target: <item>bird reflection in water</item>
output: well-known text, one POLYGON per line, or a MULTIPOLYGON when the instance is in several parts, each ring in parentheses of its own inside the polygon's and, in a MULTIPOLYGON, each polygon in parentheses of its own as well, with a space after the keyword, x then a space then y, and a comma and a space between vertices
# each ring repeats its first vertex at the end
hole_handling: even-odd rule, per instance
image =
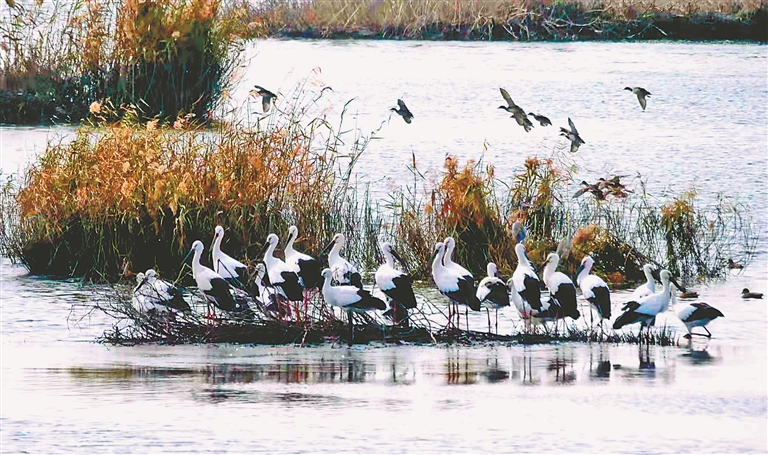
POLYGON ((525 346, 524 348, 522 357, 513 359, 512 373, 512 377, 516 379, 520 378, 522 369, 522 378, 521 383, 524 385, 540 385, 541 381, 539 377, 534 378, 531 351, 529 346, 525 346), (521 364, 523 368, 519 368, 521 364))
POLYGON ((589 369, 590 371, 589 379, 595 381, 604 381, 609 378, 612 366, 609 357, 608 351, 603 349, 601 344, 599 354, 595 360, 593 353, 590 349, 589 369))
POLYGON ((486 360, 487 368, 483 374, 486 378, 489 383, 497 383, 508 379, 509 375, 508 371, 499 368, 498 361, 498 357, 494 357, 492 361, 490 358, 486 360))
POLYGON ((640 345, 638 350, 639 364, 639 372, 643 375, 651 379, 655 378, 656 374, 655 354, 655 350, 651 350, 649 345, 640 345))
POLYGON ((709 340, 706 340, 703 344, 695 343, 689 339, 685 347, 688 351, 684 353, 683 352, 682 357, 690 361, 691 365, 704 365, 711 364, 719 359, 716 357, 712 357, 708 351, 708 344, 709 340))
POLYGON ((551 359, 548 365, 548 371, 555 371, 555 382, 562 384, 573 384, 577 378, 574 370, 573 372, 573 364, 574 362, 573 357, 567 358, 564 353, 557 350, 555 358, 551 359))
POLYGON ((477 373, 467 357, 465 356, 463 360, 459 358, 458 351, 455 358, 450 353, 447 360, 446 365, 445 379, 447 384, 458 385, 468 385, 476 383, 476 377, 477 373))

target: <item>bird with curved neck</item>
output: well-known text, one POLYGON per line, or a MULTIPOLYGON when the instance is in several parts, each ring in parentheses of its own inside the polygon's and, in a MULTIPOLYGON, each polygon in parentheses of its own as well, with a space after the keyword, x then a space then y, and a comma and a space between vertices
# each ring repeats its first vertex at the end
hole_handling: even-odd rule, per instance
POLYGON ((445 296, 449 298, 448 313, 448 325, 458 329, 458 324, 454 324, 453 318, 454 314, 459 318, 458 308, 454 309, 459 304, 472 306, 474 311, 479 311, 480 304, 476 296, 476 289, 474 288, 471 276, 468 278, 462 274, 457 274, 455 270, 448 268, 444 263, 446 252, 445 244, 442 241, 435 244, 435 255, 432 262, 432 276, 439 291, 445 296))
POLYGON ((279 290, 284 297, 291 301, 301 301, 303 297, 303 288, 299 282, 299 278, 296 272, 282 260, 274 256, 275 249, 279 240, 276 234, 272 233, 267 236, 266 242, 259 255, 263 254, 263 258, 270 284, 279 290))
POLYGON ((523 242, 515 244, 515 252, 518 260, 518 264, 510 280, 512 285, 512 291, 518 295, 519 299, 513 298, 513 303, 515 303, 521 318, 527 321, 532 317, 533 313, 540 311, 542 309, 541 296, 541 282, 536 272, 528 259, 523 242))
POLYGON ((214 271, 220 275, 230 284, 236 287, 242 287, 247 280, 247 266, 239 261, 229 256, 220 249, 224 234, 224 230, 222 226, 218 225, 215 229, 214 240, 211 250, 212 254, 213 267, 214 271))
POLYGON ((592 306, 599 314, 601 325, 603 319, 610 319, 611 315, 611 304, 610 291, 604 280, 590 272, 594 264, 594 260, 589 254, 583 258, 580 266, 577 272, 577 282, 584 298, 588 300, 592 306))
MULTIPOLYGON (((455 241, 452 237, 448 237, 443 241, 444 249, 441 261, 442 269, 449 278, 452 283, 447 295, 456 305, 460 304, 465 306, 465 316, 467 323, 467 330, 469 330, 468 325, 468 308, 474 311, 480 311, 481 307, 479 300, 477 298, 473 275, 466 269, 452 260, 452 254, 455 248, 455 241)), ((457 318, 459 315, 457 306, 456 311, 457 318)))
POLYGON ((328 255, 328 264, 332 272, 332 276, 336 283, 345 285, 350 284, 360 289, 363 289, 362 278, 360 273, 357 268, 340 255, 341 249, 345 246, 346 240, 345 236, 341 233, 336 233, 330 243, 326 246, 321 254, 330 251, 328 255))
POLYGON ((543 276, 544 281, 550 293, 550 296, 556 300, 562 309, 562 313, 561 317, 569 317, 577 320, 580 316, 576 296, 576 289, 571 279, 563 273, 556 270, 559 262, 559 255, 553 252, 548 255, 544 269, 543 276))
POLYGON ((655 280, 653 276, 653 272, 654 268, 651 264, 644 264, 643 267, 643 272, 647 282, 639 286, 634 290, 630 297, 630 300, 634 300, 636 301, 654 293, 656 289, 655 280))
MULTIPOLYGON (((201 264, 201 259, 204 248, 203 244, 199 239, 193 242, 190 253, 194 253, 192 264, 192 273, 198 287, 203 293, 207 302, 222 310, 250 319, 254 316, 247 303, 237 302, 231 292, 232 288, 223 277, 211 269, 201 264)), ((212 314, 209 307, 209 315, 212 314)))
POLYGON ((417 303, 412 287, 413 279, 406 273, 395 268, 394 259, 397 259, 401 264, 405 265, 401 257, 394 249, 389 242, 381 242, 380 247, 386 261, 379 267, 375 273, 375 281, 379 289, 389 298, 390 309, 384 315, 392 319, 393 323, 397 325, 408 321, 408 310, 416 307, 417 303))
POLYGON ((333 286, 331 282, 332 280, 332 272, 328 267, 322 270, 321 275, 324 279, 321 291, 325 301, 332 305, 347 311, 350 331, 350 345, 354 338, 354 334, 352 316, 353 311, 360 313, 371 310, 386 310, 386 304, 381 300, 371 295, 368 291, 349 285, 343 285, 333 286))
POLYGON ((181 289, 172 283, 160 278, 154 269, 148 269, 145 273, 146 284, 152 289, 152 293, 156 301, 156 303, 170 309, 176 310, 187 314, 191 312, 189 304, 184 300, 181 289))
POLYGON ((502 279, 496 264, 492 262, 488 262, 486 269, 487 275, 482 279, 478 285, 476 295, 481 304, 486 302, 486 309, 488 320, 488 330, 490 334, 490 322, 489 306, 495 309, 496 313, 496 333, 498 333, 498 310, 503 307, 510 306, 510 297, 505 283, 502 279))
POLYGON ((294 250, 294 242, 298 235, 298 228, 293 225, 288 228, 289 235, 285 250, 284 248, 285 262, 298 274, 300 282, 306 290, 318 288, 322 285, 321 267, 322 268, 320 261, 304 253, 294 250))
POLYGON ((618 329, 626 325, 637 323, 641 324, 640 333, 644 327, 649 327, 655 324, 656 316, 667 309, 672 297, 670 290, 670 283, 671 273, 667 270, 662 270, 660 276, 662 287, 660 291, 644 297, 636 301, 630 301, 625 304, 622 310, 623 312, 615 321, 613 325, 613 329, 618 329))

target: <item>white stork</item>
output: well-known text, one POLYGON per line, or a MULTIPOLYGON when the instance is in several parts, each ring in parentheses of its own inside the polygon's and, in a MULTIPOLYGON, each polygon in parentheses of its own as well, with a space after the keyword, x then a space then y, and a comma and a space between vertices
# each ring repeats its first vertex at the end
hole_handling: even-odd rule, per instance
POLYGON ((273 233, 268 235, 265 243, 259 255, 263 254, 263 260, 266 267, 269 284, 279 290, 281 294, 291 301, 301 301, 303 298, 303 289, 299 281, 298 274, 287 264, 282 260, 274 256, 274 251, 279 240, 277 235, 273 233))
POLYGON ((655 281, 653 275, 653 266, 650 264, 645 264, 643 267, 643 272, 646 278, 646 283, 637 287, 630 296, 630 300, 637 301, 647 296, 655 293, 655 281))
POLYGON ((205 266, 200 263, 204 247, 200 240, 196 240, 192 245, 190 253, 194 253, 192 264, 192 269, 193 275, 198 287, 203 293, 208 303, 211 303, 218 308, 228 312, 233 312, 248 319, 252 319, 254 315, 252 311, 245 302, 236 302, 231 292, 232 288, 223 277, 211 269, 205 266))
POLYGON ((595 275, 590 273, 594 262, 593 258, 589 255, 583 258, 580 266, 577 272, 577 282, 581 290, 583 296, 588 300, 598 313, 601 319, 601 324, 603 319, 610 319, 611 315, 611 304, 610 291, 605 281, 595 275))
POLYGON ((221 245, 224 235, 224 231, 223 227, 219 225, 215 229, 214 241, 211 249, 212 253, 213 266, 213 270, 225 279, 229 283, 233 286, 237 287, 241 287, 247 282, 247 266, 221 251, 221 245))
POLYGON ((396 269, 394 265, 394 259, 396 259, 404 266, 406 265, 402 259, 388 242, 382 242, 380 247, 384 255, 385 261, 375 272, 375 279, 377 287, 390 299, 390 308, 385 314, 385 316, 391 317, 394 323, 398 324, 402 321, 408 319, 408 310, 416 307, 417 303, 412 287, 413 279, 406 273, 396 269))
POLYGON ((686 327, 688 333, 684 337, 689 339, 694 335, 699 335, 692 332, 693 327, 702 327, 707 333, 706 337, 710 339, 711 335, 706 325, 718 317, 725 317, 720 311, 704 302, 697 303, 688 303, 682 304, 676 314, 686 327))
MULTIPOLYGON (((466 305, 476 311, 480 311, 480 303, 477 298, 472 276, 467 271, 466 274, 457 273, 457 269, 448 268, 444 263, 444 258, 446 254, 446 245, 442 242, 438 242, 435 247, 436 253, 432 263, 432 275, 439 291, 444 295, 449 298, 452 303, 466 305)), ((451 306, 449 303, 449 324, 453 323, 453 315, 451 306)))
MULTIPOLYGON (((501 278, 501 276, 495 263, 489 262, 487 265, 487 275, 480 282, 477 289, 476 295, 481 304, 485 302, 496 310, 496 331, 498 334, 498 309, 502 307, 510 306, 510 297, 505 283, 501 278)), ((488 328, 490 333, 490 316, 488 306, 486 308, 488 319, 488 328)))
POLYGON ((339 284, 350 284, 360 289, 363 289, 362 278, 358 269, 341 256, 340 253, 346 242, 345 236, 340 233, 336 233, 329 244, 324 248, 323 252, 330 250, 328 258, 329 268, 331 269, 335 282, 339 284))
POLYGON ((354 334, 353 330, 352 312, 364 312, 370 310, 386 310, 386 304, 381 300, 371 295, 368 291, 349 285, 344 285, 332 286, 332 270, 326 267, 321 273, 324 279, 323 285, 321 291, 324 299, 333 306, 339 307, 347 311, 350 331, 350 345, 354 334))
POLYGON ((148 269, 145 273, 145 277, 146 285, 149 285, 153 291, 153 295, 157 299, 156 303, 165 307, 186 313, 192 312, 189 304, 184 300, 181 289, 169 282, 158 277, 155 269, 148 269))
POLYGON ((641 323, 641 333, 643 327, 651 326, 655 324, 656 315, 666 310, 672 297, 670 290, 670 281, 671 273, 667 270, 662 270, 660 276, 663 287, 661 291, 650 295, 635 301, 630 301, 625 304, 622 310, 623 312, 615 321, 613 325, 613 329, 618 329, 626 325, 637 323, 641 323))
POLYGON ((512 298, 522 319, 529 320, 533 313, 542 310, 541 295, 541 282, 536 272, 527 257, 525 247, 522 243, 518 243, 514 246, 518 261, 518 264, 508 285, 511 283, 511 289, 519 298, 512 298))
POLYGON ((569 317, 573 319, 578 319, 580 315, 578 308, 576 296, 576 290, 573 282, 568 276, 561 272, 556 271, 559 262, 559 258, 558 254, 553 252, 548 255, 543 274, 544 281, 548 288, 551 296, 555 299, 561 308, 563 317, 569 317))
POLYGON ((322 285, 323 280, 320 272, 322 267, 320 261, 306 254, 295 250, 293 245, 298 235, 298 228, 293 225, 288 228, 289 236, 284 252, 285 256, 285 262, 298 274, 301 285, 307 290, 318 288, 322 285))

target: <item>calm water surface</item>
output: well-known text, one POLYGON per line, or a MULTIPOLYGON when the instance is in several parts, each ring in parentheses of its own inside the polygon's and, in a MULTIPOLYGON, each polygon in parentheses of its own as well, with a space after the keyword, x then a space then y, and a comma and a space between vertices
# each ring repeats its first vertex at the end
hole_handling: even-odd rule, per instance
MULTIPOLYGON (((357 167, 359 180, 371 182, 374 195, 384 201, 391 186, 409 176, 406 167, 413 151, 423 171, 439 171, 446 153, 496 164, 498 177, 511 176, 529 153, 547 156, 563 144, 555 131, 572 117, 586 143, 573 158, 587 181, 607 173, 642 174, 653 193, 660 196, 696 185, 704 203, 712 203, 717 191, 751 206, 762 237, 757 257, 746 270, 721 282, 698 288, 701 298, 726 314, 709 325, 715 337, 669 348, 566 343, 542 346, 368 346, 364 347, 174 346, 108 347, 92 342, 109 324, 99 315, 84 319, 70 313, 72 305, 89 299, 92 291, 77 284, 31 277, 4 259, 0 265, 2 384, 0 449, 3 453, 100 452, 419 452, 552 452, 557 453, 764 452, 768 451, 768 318, 765 301, 744 301, 738 296, 743 287, 768 293, 768 251, 766 244, 768 145, 768 47, 746 44, 635 43, 577 43, 557 44, 269 41, 255 43, 231 99, 248 116, 247 90, 258 83, 289 97, 295 83, 311 75, 313 88, 330 84, 328 118, 337 119, 342 103, 354 97, 346 120, 366 133, 384 125, 357 167), (521 107, 550 116, 555 126, 526 133, 496 107, 500 104, 499 86, 506 87, 521 107), (401 96, 416 116, 411 126, 387 112, 401 96), (625 85, 645 87, 653 93, 645 113, 634 96, 622 89, 625 85)), ((71 138, 72 128, 8 128, 0 128, 0 168, 7 174, 19 172, 50 141, 71 138)), ((514 312, 501 312, 500 332, 510 331, 518 321, 514 312)), ((469 318, 474 329, 485 329, 484 313, 469 318)), ((684 330, 671 312, 663 319, 676 330, 684 330)), ((614 298, 617 308, 628 294, 620 291, 614 298)))

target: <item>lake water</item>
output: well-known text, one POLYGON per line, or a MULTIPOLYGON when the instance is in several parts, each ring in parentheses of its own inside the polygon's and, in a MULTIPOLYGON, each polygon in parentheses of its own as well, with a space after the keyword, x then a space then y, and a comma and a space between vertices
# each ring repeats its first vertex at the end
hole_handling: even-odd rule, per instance
MULTIPOLYGON (((557 453, 768 452, 768 317, 765 300, 743 301, 739 296, 742 288, 768 293, 767 203, 768 199, 768 47, 741 43, 477 43, 266 41, 251 45, 232 104, 242 106, 253 83, 289 96, 295 83, 313 74, 315 87, 327 85, 328 118, 337 118, 342 104, 352 98, 347 124, 368 132, 385 123, 357 166, 359 180, 372 182, 373 195, 383 200, 393 184, 407 177, 412 151, 423 170, 439 171, 446 153, 496 164, 498 177, 510 176, 530 153, 548 155, 563 144, 556 132, 572 118, 586 143, 574 157, 587 181, 609 173, 642 174, 653 194, 661 196, 696 185, 703 202, 712 202, 718 191, 750 205, 761 238, 755 258, 743 272, 730 274, 727 281, 697 287, 700 297, 726 314, 708 326, 715 336, 672 347, 569 343, 529 346, 347 346, 291 347, 214 345, 113 347, 92 342, 110 323, 99 315, 78 321, 70 312, 72 305, 89 299, 92 291, 76 283, 31 277, 4 259, 0 264, 2 391, 0 449, 3 453, 100 452, 240 452, 475 453, 552 452, 557 453), (549 116, 555 126, 525 132, 500 109, 499 87, 505 87, 522 108, 549 116), (388 113, 402 97, 416 117, 410 126, 388 113), (643 86, 652 93, 645 113, 624 86, 643 86)), ((73 128, 0 128, 0 168, 7 174, 17 172, 45 148, 46 141, 70 138, 73 128)), ((517 322, 514 310, 501 313, 499 327, 503 334, 517 322)), ((485 329, 484 313, 469 319, 473 329, 485 329)), ((671 312, 663 317, 675 330, 684 330, 671 312)), ((615 306, 626 300, 627 290, 614 295, 615 306)))

